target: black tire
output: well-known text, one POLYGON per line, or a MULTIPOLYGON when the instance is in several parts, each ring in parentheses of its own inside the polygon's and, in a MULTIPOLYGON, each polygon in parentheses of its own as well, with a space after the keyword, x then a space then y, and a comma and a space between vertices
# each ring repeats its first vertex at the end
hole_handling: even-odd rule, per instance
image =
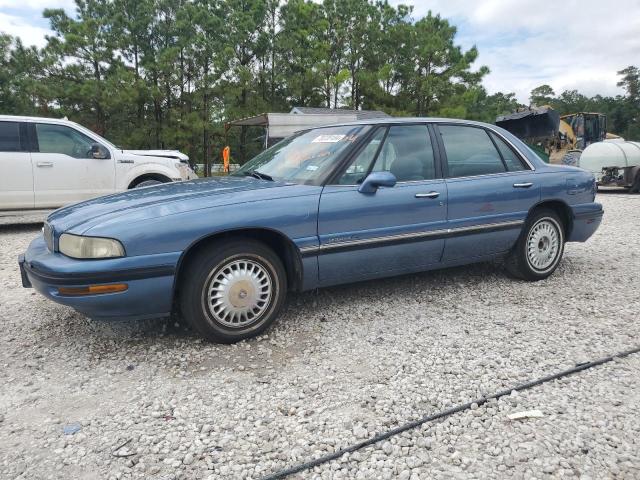
POLYGON ((563 255, 565 239, 564 225, 559 215, 551 209, 539 209, 531 213, 515 246, 505 260, 505 266, 508 272, 514 277, 530 281, 537 281, 549 277, 556 269, 563 255), (549 264, 542 263, 537 267, 531 257, 537 254, 543 257, 547 251, 552 257, 548 257, 549 264), (542 236, 536 245, 536 237, 534 231, 537 227, 539 235, 541 230, 551 233, 547 236, 542 236), (549 247, 556 243, 555 251, 549 247), (529 254, 529 246, 533 250, 529 254), (549 243, 545 243, 547 237, 549 243))
POLYGON ((132 188, 138 188, 156 185, 167 183, 159 180, 149 179, 151 180, 145 180, 133 186, 132 188))
POLYGON ((563 165, 574 166, 578 166, 578 162, 580 158, 582 152, 580 151, 571 151, 564 155, 561 162, 563 165))
POLYGON ((635 176, 634 181, 630 189, 629 188, 629 193, 640 193, 640 171, 638 171, 635 176))
POLYGON ((232 343, 259 335, 267 329, 278 316, 284 304, 287 286, 286 272, 280 259, 268 246, 254 240, 238 238, 212 243, 199 250, 188 261, 180 276, 179 295, 179 304, 183 316, 196 331, 208 341, 220 343, 232 343), (218 293, 220 302, 224 299, 229 308, 214 306, 210 298, 210 292, 215 288, 228 289, 227 293, 218 293), (269 282, 270 293, 262 300, 252 301, 258 296, 267 295, 263 292, 258 292, 253 282, 262 281, 269 282), (240 317, 236 325, 229 325, 235 321, 235 317, 220 319, 224 315, 230 315, 233 308, 239 309, 237 314, 247 316, 246 323, 240 317), (236 279, 226 283, 217 281, 226 271, 228 275, 239 275, 236 279), (247 277, 246 271, 251 268, 262 275, 261 280, 247 277), (255 303, 253 307, 233 303, 245 301, 255 303), (240 277, 244 272, 239 266, 245 262, 244 277, 240 277), (215 308, 222 308, 217 313, 215 308))

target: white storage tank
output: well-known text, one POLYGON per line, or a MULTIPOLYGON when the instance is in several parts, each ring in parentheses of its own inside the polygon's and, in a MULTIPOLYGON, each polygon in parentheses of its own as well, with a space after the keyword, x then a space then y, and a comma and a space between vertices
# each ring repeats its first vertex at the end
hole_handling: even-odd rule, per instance
POLYGON ((640 166, 640 142, 636 142, 615 140, 609 140, 590 144, 582 153, 578 161, 577 166, 587 170, 593 172, 599 181, 604 168, 613 168, 623 169, 629 167, 640 166))

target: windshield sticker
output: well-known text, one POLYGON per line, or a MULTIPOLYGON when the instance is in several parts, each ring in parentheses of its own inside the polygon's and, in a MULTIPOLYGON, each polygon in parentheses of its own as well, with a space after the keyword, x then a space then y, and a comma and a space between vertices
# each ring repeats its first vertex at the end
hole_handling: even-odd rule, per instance
POLYGON ((312 139, 312 143, 336 143, 344 139, 346 135, 335 134, 331 134, 333 135, 321 135, 317 136, 313 141, 312 139))
POLYGON ((316 165, 310 165, 306 167, 306 170, 311 171, 316 171, 319 167, 316 165))

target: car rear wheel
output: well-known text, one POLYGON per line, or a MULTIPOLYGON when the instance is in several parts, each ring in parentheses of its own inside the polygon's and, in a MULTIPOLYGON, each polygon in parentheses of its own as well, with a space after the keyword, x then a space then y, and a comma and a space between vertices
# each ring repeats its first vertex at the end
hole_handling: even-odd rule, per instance
POLYGON ((286 292, 286 272, 279 258, 271 249, 259 242, 251 240, 238 239, 214 243, 199 251, 194 257, 190 258, 184 272, 181 276, 180 293, 180 307, 183 315, 193 328, 210 342, 231 343, 258 335, 267 329, 277 317, 284 303, 286 292))
POLYGON ((563 255, 565 241, 563 224, 558 214, 552 210, 542 209, 535 212, 530 216, 516 245, 507 258, 505 264, 507 271, 515 277, 531 281, 535 281, 545 279, 555 271, 563 255))

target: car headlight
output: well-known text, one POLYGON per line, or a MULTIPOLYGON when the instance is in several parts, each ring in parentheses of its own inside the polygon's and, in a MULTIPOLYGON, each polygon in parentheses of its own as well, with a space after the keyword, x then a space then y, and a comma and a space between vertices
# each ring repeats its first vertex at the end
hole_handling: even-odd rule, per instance
POLYGON ((114 239, 95 237, 81 236, 65 233, 60 236, 58 248, 61 253, 72 258, 83 259, 115 258, 125 256, 124 248, 120 242, 114 239))
POLYGON ((190 167, 187 163, 179 162, 174 164, 176 168, 180 173, 181 178, 175 180, 185 180, 189 179, 190 173, 192 172, 190 167))

